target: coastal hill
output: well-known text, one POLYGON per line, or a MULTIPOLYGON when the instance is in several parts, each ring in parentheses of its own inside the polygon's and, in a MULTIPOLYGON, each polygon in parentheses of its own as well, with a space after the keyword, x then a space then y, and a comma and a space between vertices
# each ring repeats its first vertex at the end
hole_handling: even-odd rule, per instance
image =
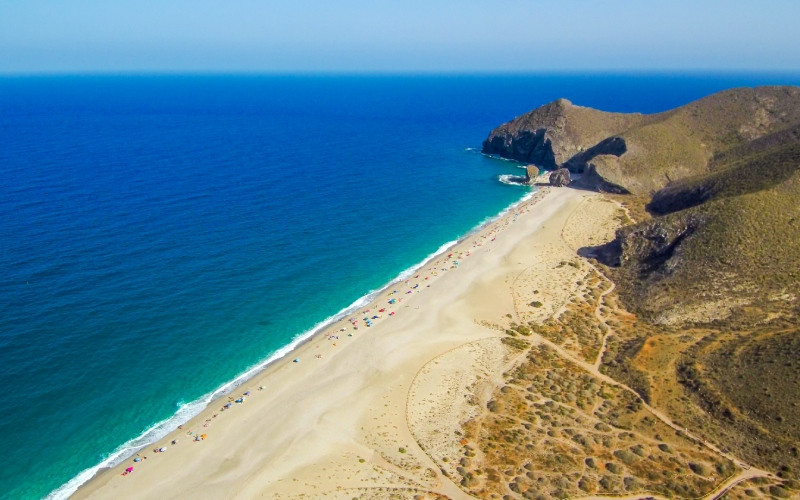
POLYGON ((749 317, 749 322, 763 321, 768 318, 796 316, 795 296, 800 289, 800 127, 795 126, 751 142, 729 155, 710 172, 677 180, 655 193, 647 206, 653 217, 638 224, 621 229, 612 245, 609 264, 619 268, 629 291, 623 295, 633 307, 659 321, 669 323, 702 322, 724 318, 732 314, 749 317))
POLYGON ((609 241, 577 249, 613 281, 623 314, 606 325, 614 325, 599 367, 603 373, 625 382, 647 401, 717 445, 778 474, 794 489, 800 464, 800 401, 798 361, 800 357, 800 180, 800 87, 759 87, 727 90, 664 113, 650 115, 609 113, 576 106, 563 99, 534 110, 494 129, 484 143, 484 152, 552 168, 565 167, 584 176, 572 185, 607 192, 626 207, 629 218, 609 241))
POLYGON ((584 181, 603 191, 649 195, 677 179, 706 173, 725 163, 726 154, 752 141, 800 122, 800 88, 784 86, 777 87, 739 88, 720 92, 672 110, 651 115, 611 113, 574 105, 566 99, 560 99, 522 115, 494 129, 483 143, 483 152, 536 165, 551 170, 561 166, 569 168, 573 173, 586 173, 584 181))
POLYGON ((584 254, 595 256, 611 267, 623 283, 619 291, 631 308, 657 322, 674 324, 712 321, 745 314, 753 321, 793 314, 794 302, 785 300, 800 288, 800 213, 800 87, 760 87, 726 90, 675 109, 654 115, 608 113, 578 106, 561 99, 523 115, 493 130, 484 143, 484 152, 539 164, 547 168, 562 166, 585 174, 578 184, 598 190, 637 194, 636 200, 647 200, 647 214, 640 223, 620 229, 615 240, 602 247, 582 250, 584 254))

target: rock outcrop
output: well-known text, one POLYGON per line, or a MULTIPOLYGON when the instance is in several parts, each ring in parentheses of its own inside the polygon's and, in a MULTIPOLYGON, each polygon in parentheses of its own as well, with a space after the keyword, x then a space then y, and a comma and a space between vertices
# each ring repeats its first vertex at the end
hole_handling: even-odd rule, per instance
POLYGON ((718 93, 669 111, 652 115, 611 113, 574 105, 566 99, 560 99, 516 118, 492 131, 483 144, 483 152, 536 165, 549 170, 565 167, 573 173, 587 173, 581 181, 584 186, 603 191, 649 195, 675 180, 706 173, 713 168, 716 158, 731 150, 800 122, 800 90, 796 87, 759 87, 734 89, 718 93))
POLYGON ((534 183, 536 179, 540 174, 538 167, 531 165, 526 165, 526 183, 530 185, 534 183))
POLYGON ((559 168, 551 173, 549 177, 549 182, 551 186, 560 187, 566 186, 570 184, 571 180, 570 171, 566 168, 559 168))
MULTIPOLYGON (((640 119, 641 115, 629 115, 605 112, 574 105, 566 99, 559 99, 496 128, 483 143, 483 152, 523 162, 528 162, 552 171, 589 147, 584 144, 595 145, 613 135, 608 130, 609 125, 615 130, 623 130, 640 119)), ((573 162, 573 172, 578 172, 581 166, 573 162)))

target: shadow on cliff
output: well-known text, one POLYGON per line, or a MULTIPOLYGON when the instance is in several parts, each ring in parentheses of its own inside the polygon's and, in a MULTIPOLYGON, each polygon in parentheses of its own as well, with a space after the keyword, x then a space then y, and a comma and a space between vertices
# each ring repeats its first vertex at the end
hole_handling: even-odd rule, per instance
POLYGON ((621 263, 622 248, 620 239, 616 238, 606 243, 595 246, 588 246, 582 247, 577 250, 578 255, 585 258, 592 258, 604 265, 610 267, 620 267, 621 263))

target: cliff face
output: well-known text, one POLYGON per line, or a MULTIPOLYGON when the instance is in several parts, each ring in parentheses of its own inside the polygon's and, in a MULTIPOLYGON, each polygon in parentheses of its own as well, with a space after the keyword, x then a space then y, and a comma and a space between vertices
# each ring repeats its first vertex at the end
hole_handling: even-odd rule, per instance
POLYGON ((582 182, 589 187, 604 191, 650 195, 673 181, 709 172, 727 153, 758 139, 800 122, 800 90, 796 87, 760 87, 735 89, 721 92, 667 112, 650 115, 610 113, 574 105, 565 99, 558 100, 523 115, 493 130, 483 144, 483 152, 534 164, 552 170, 562 166, 574 173, 587 173, 582 182))
POLYGON ((494 154, 523 162, 528 162, 547 169, 552 169, 556 167, 551 138, 546 137, 547 129, 541 128, 533 131, 523 130, 519 131, 513 136, 494 136, 486 140, 483 145, 483 153, 494 154))
POLYGON ((619 138, 608 137, 616 131, 621 131, 640 120, 642 115, 629 115, 605 112, 574 105, 566 99, 559 99, 515 119, 493 130, 483 144, 483 152, 523 162, 528 162, 552 171, 562 165, 569 168, 574 172, 581 172, 589 159, 601 154, 623 154, 626 149, 624 141, 619 138))

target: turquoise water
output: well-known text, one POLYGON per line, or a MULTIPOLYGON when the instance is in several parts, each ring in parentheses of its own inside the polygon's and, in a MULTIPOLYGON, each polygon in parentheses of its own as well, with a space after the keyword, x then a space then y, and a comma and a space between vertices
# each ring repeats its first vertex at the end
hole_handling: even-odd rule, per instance
POLYGON ((194 414, 206 401, 310 329, 384 285, 447 242, 458 238, 522 197, 527 189, 499 183, 499 175, 520 172, 513 163, 487 158, 476 152, 489 130, 523 112, 562 96, 576 103, 617 111, 657 112, 733 85, 799 82, 798 75, 610 75, 444 76, 146 76, 0 77, 0 380, 9 397, 0 421, 4 436, 4 465, 0 470, 0 491, 12 498, 64 497, 98 466, 159 436, 194 414))

